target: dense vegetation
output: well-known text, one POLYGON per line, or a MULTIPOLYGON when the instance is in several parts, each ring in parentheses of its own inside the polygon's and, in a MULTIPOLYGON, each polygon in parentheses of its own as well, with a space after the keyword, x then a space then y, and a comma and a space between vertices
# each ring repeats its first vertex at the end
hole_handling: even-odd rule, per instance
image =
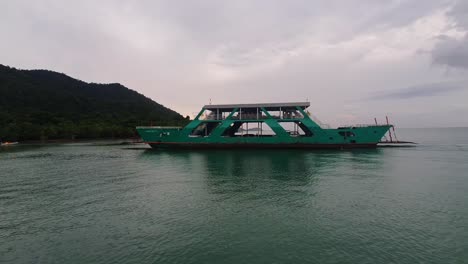
POLYGON ((136 135, 135 126, 152 124, 165 125, 183 125, 187 122, 186 118, 140 94, 119 84, 102 84, 88 83, 74 79, 64 74, 45 70, 20 70, 0 65, 0 137, 2 141, 11 140, 68 139, 78 138, 83 139, 121 137, 131 137, 136 135))

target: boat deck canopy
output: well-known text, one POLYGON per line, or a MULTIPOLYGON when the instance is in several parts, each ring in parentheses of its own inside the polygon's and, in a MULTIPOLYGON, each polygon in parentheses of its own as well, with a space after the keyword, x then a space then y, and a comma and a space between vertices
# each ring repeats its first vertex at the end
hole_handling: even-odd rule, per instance
POLYGON ((290 109, 292 110, 297 108, 295 107, 300 107, 303 109, 305 109, 310 106, 310 102, 289 102, 285 103, 267 103, 245 104, 229 104, 209 105, 205 105, 203 108, 207 110, 211 110, 211 111, 219 109, 220 110, 227 111, 231 111, 237 108, 247 109, 258 108, 265 108, 266 110, 273 111, 286 110, 290 109))

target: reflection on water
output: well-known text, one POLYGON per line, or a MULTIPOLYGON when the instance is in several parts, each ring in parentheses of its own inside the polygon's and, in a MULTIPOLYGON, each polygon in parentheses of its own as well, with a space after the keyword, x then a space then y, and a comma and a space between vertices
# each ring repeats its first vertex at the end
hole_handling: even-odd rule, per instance
POLYGON ((363 166, 377 169, 382 163, 382 150, 378 149, 355 150, 349 151, 316 151, 292 150, 215 150, 193 151, 169 150, 157 150, 149 149, 142 152, 142 158, 154 161, 169 157, 177 161, 180 166, 188 166, 196 170, 197 173, 205 173, 211 177, 247 178, 251 177, 260 180, 265 177, 278 180, 291 180, 307 182, 311 178, 317 173, 343 166, 347 166, 351 163, 351 169, 363 166))
POLYGON ((381 156, 384 154, 378 149, 372 149, 345 151, 329 151, 279 150, 213 150, 193 151, 171 150, 156 150, 148 149, 141 154, 141 158, 154 164, 155 168, 161 165, 161 161, 170 162, 171 166, 177 167, 193 175, 201 175, 202 181, 206 184, 208 193, 221 194, 226 197, 235 196, 244 193, 249 193, 264 197, 278 197, 291 195, 290 191, 297 194, 309 195, 314 193, 313 186, 320 181, 321 177, 336 176, 340 174, 353 174, 357 177, 366 177, 358 171, 381 169, 383 165, 381 156))

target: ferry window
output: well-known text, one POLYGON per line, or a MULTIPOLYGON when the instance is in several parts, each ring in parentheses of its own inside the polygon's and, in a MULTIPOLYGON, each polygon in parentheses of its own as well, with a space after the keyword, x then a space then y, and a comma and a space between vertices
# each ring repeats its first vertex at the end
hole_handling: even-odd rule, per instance
POLYGON ((199 119, 202 120, 223 120, 224 118, 224 113, 221 109, 221 112, 218 108, 217 110, 205 110, 202 115, 201 115, 199 119))
POLYGON ((231 124, 222 134, 222 136, 227 137, 269 137, 277 135, 266 123, 262 122, 248 122, 236 121, 231 124))
POLYGON ((340 135, 346 137, 353 137, 356 135, 352 132, 348 131, 341 131, 337 133, 340 135))
POLYGON ((314 134, 310 129, 301 122, 281 121, 279 122, 278 122, 283 128, 286 131, 292 136, 296 136, 309 137, 313 136, 314 134))
POLYGON ((214 130, 221 122, 202 122, 194 129, 190 135, 191 136, 196 136, 200 137, 207 136, 211 135, 211 134, 214 130))

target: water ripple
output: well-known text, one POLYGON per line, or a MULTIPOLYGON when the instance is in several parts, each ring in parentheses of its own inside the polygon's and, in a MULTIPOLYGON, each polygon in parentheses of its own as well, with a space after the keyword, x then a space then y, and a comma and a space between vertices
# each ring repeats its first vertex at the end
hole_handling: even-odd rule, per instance
POLYGON ((332 151, 328 152, 288 151, 153 151, 123 148, 118 145, 56 145, 0 152, 0 262, 21 263, 314 263, 461 263, 468 258, 466 251, 468 235, 465 229, 468 218, 468 182, 466 178, 468 152, 464 143, 423 145, 409 149, 389 149, 366 151, 332 151))

